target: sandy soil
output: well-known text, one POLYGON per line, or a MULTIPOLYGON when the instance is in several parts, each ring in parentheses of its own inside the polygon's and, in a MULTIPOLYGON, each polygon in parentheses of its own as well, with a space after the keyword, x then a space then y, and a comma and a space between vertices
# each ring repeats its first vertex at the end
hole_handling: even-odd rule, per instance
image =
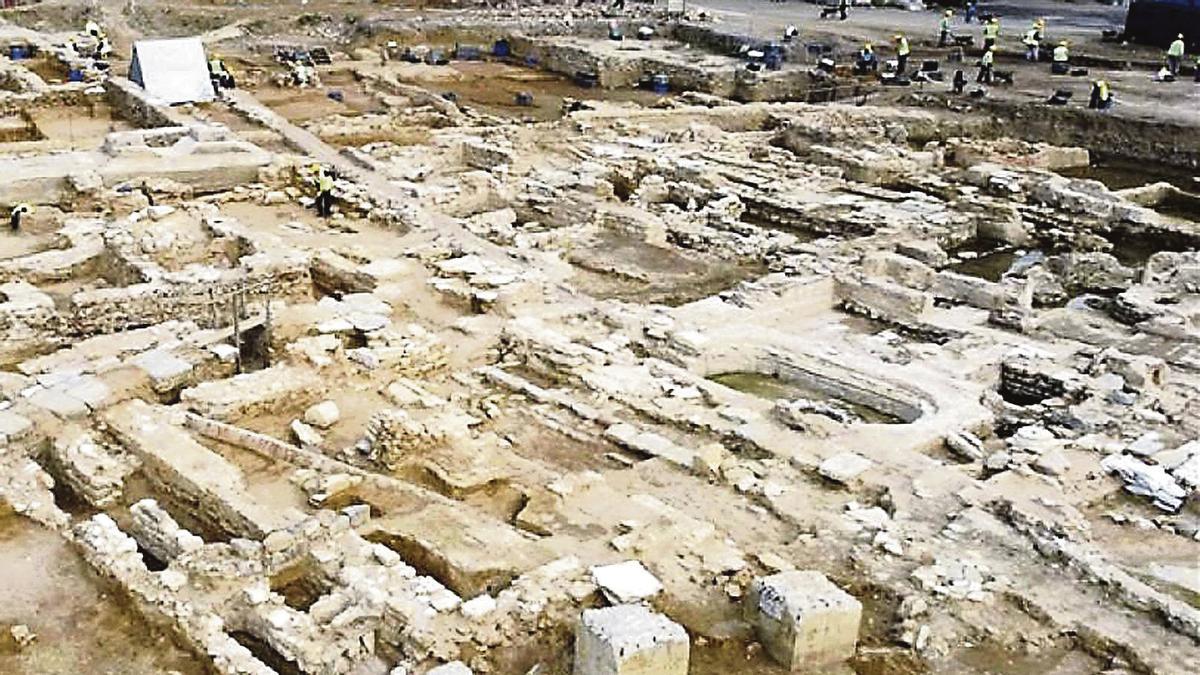
POLYGON ((159 675, 171 669, 185 675, 200 675, 204 672, 194 658, 154 632, 96 579, 93 573, 61 537, 14 516, 0 517, 0 578, 21 583, 6 584, 5 599, 0 605, 0 672, 16 675, 45 675, 79 673, 134 675, 159 675), (39 637, 30 645, 19 651, 8 632, 16 624, 25 624, 39 637))

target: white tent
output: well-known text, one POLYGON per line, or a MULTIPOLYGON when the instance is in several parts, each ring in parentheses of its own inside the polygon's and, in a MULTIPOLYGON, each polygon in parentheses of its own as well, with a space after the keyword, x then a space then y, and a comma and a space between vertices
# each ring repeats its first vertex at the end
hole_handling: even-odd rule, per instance
POLYGON ((178 38, 174 39, 144 40, 134 43, 129 78, 144 88, 148 95, 170 104, 214 100, 214 95, 203 45, 199 38, 178 38))

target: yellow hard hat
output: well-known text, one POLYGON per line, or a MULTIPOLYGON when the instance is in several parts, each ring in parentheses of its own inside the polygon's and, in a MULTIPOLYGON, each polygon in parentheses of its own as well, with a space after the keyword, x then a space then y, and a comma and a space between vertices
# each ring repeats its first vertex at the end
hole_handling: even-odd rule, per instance
POLYGON ((1059 46, 1068 46, 1068 42, 1067 40, 1063 40, 1059 42, 1059 46))
POLYGON ((945 15, 947 16, 951 16, 953 15, 953 11, 949 9, 945 10, 945 15))

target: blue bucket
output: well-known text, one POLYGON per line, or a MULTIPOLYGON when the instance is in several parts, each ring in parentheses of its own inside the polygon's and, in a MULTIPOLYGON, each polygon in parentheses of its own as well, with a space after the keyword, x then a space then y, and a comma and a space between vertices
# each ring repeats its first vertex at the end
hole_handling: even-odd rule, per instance
POLYGON ((663 74, 657 74, 653 76, 651 84, 653 91, 658 94, 665 94, 669 92, 669 79, 667 75, 663 74))
POLYGON ((68 72, 67 82, 82 82, 84 79, 84 75, 82 70, 78 69, 70 69, 68 72))
POLYGON ((511 50, 509 42, 503 38, 494 43, 492 51, 492 55, 499 58, 506 58, 511 54, 511 50))
POLYGON ((22 46, 12 46, 10 49, 10 58, 13 60, 22 60, 28 58, 28 53, 26 48, 22 46))

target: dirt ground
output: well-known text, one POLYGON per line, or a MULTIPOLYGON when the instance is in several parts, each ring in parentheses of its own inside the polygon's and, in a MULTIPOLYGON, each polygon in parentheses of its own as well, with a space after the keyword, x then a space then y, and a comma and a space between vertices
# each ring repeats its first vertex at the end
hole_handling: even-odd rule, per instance
POLYGON ((105 588, 92 571, 59 536, 11 516, 0 516, 0 577, 21 583, 7 584, 4 603, 0 603, 0 672, 16 675, 43 675, 85 672, 118 675, 159 675, 170 670, 186 675, 202 675, 204 668, 190 655, 146 625, 135 613, 124 607, 122 598, 105 588), (20 623, 29 627, 38 637, 28 646, 18 649, 9 630, 20 623))

